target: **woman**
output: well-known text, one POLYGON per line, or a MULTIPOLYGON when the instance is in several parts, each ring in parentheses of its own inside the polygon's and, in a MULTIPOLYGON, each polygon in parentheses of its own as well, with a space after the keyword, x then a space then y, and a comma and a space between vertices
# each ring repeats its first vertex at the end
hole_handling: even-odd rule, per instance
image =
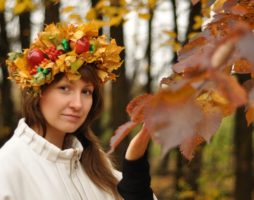
POLYGON ((10 77, 22 88, 23 112, 24 117, 20 120, 13 136, 0 150, 0 200, 30 200, 57 200, 74 199, 97 200, 130 199, 154 199, 150 185, 149 169, 144 153, 150 138, 145 129, 141 130, 139 134, 133 139, 127 151, 122 180, 120 173, 114 170, 107 156, 100 147, 98 139, 90 129, 91 124, 97 117, 101 111, 102 107, 101 87, 103 83, 116 77, 112 71, 121 66, 120 54, 122 47, 117 46, 114 40, 107 42, 105 36, 98 36, 97 28, 90 24, 85 24, 78 26, 70 25, 52 24, 39 34, 37 39, 31 46, 22 53, 11 53, 7 61, 10 77), (139 173, 140 169, 144 173, 139 173))

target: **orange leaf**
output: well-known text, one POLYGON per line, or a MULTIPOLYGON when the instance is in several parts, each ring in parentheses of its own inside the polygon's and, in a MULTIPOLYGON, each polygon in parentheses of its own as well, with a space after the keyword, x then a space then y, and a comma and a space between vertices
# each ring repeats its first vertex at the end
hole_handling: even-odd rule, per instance
POLYGON ((218 0, 214 3, 212 11, 213 10, 215 12, 221 11, 223 8, 223 6, 226 0, 218 0))
POLYGON ((160 84, 162 88, 166 88, 172 91, 176 91, 182 88, 188 84, 189 82, 188 80, 183 78, 184 77, 180 75, 175 73, 168 77, 162 78, 162 81, 161 79, 160 84))
POLYGON ((253 87, 254 83, 254 80, 249 80, 244 83, 245 87, 249 92, 248 97, 248 105, 246 113, 246 118, 248 125, 249 125, 254 122, 254 85, 253 87))
POLYGON ((185 89, 180 91, 182 92, 174 93, 167 91, 162 91, 157 94, 153 96, 149 106, 146 110, 145 114, 145 123, 147 128, 151 134, 153 139, 162 145, 162 150, 164 155, 168 150, 180 144, 187 138, 195 134, 197 125, 202 119, 203 115, 201 110, 199 106, 192 100, 191 96, 191 92, 185 89))
POLYGON ((197 129, 197 133, 201 136, 202 136, 208 143, 210 139, 215 133, 219 127, 221 123, 223 117, 223 113, 222 106, 216 104, 213 93, 212 94, 208 94, 206 93, 198 97, 197 102, 201 107, 203 111, 203 118, 199 124, 197 129))
POLYGON ((233 70, 237 73, 249 73, 251 70, 251 66, 250 62, 245 59, 239 59, 241 60, 237 60, 234 64, 234 66, 233 70))
POLYGON ((248 9, 246 7, 239 4, 237 4, 231 8, 231 12, 234 14, 241 15, 242 16, 248 13, 248 9))
POLYGON ((230 103, 229 107, 230 106, 234 109, 247 103, 247 96, 246 92, 243 87, 239 85, 238 81, 233 77, 229 75, 224 74, 220 72, 214 72, 212 76, 212 80, 217 84, 217 89, 221 95, 222 94, 230 103))
POLYGON ((197 4, 200 0, 191 0, 191 1, 193 5, 197 4))
POLYGON ((219 67, 226 63, 232 54, 234 50, 234 43, 230 40, 222 44, 217 48, 213 54, 211 61, 211 65, 215 68, 219 67))
POLYGON ((60 11, 63 13, 65 13, 70 12, 75 10, 75 6, 65 6, 67 7, 62 7, 64 8, 60 11))
POLYGON ((110 143, 110 149, 108 153, 110 153, 114 152, 115 149, 128 134, 138 125, 137 123, 130 121, 118 127, 116 131, 115 132, 114 136, 111 138, 110 143))
POLYGON ((144 118, 144 109, 147 105, 149 102, 152 96, 153 95, 146 94, 138 97, 137 97, 134 99, 128 104, 126 109, 128 113, 131 118, 132 121, 135 122, 139 123, 143 122, 144 118))
POLYGON ((188 159, 189 160, 191 160, 193 158, 194 152, 197 146, 203 142, 205 140, 202 137, 197 134, 193 136, 192 136, 189 138, 188 138, 181 143, 180 148, 181 153, 185 156, 184 157, 188 159))
POLYGON ((254 122, 254 107, 249 107, 246 112, 246 116, 247 124, 249 125, 254 122))

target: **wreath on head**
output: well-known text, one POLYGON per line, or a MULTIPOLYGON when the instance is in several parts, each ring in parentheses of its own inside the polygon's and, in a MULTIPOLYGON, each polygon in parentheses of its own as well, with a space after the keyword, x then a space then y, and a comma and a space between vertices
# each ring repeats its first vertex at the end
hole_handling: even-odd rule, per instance
POLYGON ((40 87, 53 81, 56 74, 64 72, 69 80, 78 80, 80 77, 78 70, 84 63, 95 63, 97 74, 103 84, 104 83, 109 80, 113 80, 118 76, 112 72, 119 68, 123 62, 120 57, 120 53, 123 49, 123 47, 117 45, 115 40, 111 38, 110 42, 105 35, 98 35, 98 28, 91 23, 76 25, 72 24, 68 25, 58 23, 60 24, 53 24, 47 25, 43 31, 39 33, 37 38, 30 46, 30 48, 26 49, 21 53, 17 52, 12 52, 8 54, 9 57, 6 62, 8 67, 9 74, 9 78, 14 81, 23 89, 31 89, 36 93, 40 93, 40 87))

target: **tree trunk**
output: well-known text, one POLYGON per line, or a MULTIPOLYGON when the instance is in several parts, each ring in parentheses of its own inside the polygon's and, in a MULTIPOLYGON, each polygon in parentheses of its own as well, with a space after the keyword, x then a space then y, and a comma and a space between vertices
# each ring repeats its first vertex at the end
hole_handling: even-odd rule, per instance
POLYGON ((96 6, 96 4, 100 1, 98 0, 91 0, 92 7, 96 6))
MULTIPOLYGON (((102 117, 104 116, 102 116, 97 120, 96 120, 92 127, 92 129, 98 137, 100 137, 104 134, 105 130, 108 127, 104 127, 102 124, 103 119, 102 117)), ((97 6, 95 5, 100 1, 98 0, 91 0, 91 6, 93 7, 97 6)), ((102 33, 102 29, 99 30, 99 35, 103 34, 102 33)), ((100 19, 102 19, 102 16, 100 16, 100 19)), ((103 92, 104 94, 104 91, 103 92)))
POLYGON ((2 73, 2 80, 0 83, 0 99, 1 97, 0 106, 0 113, 1 117, 0 124, 0 148, 10 136, 14 129, 16 125, 15 115, 14 112, 14 104, 11 97, 11 84, 10 80, 7 80, 8 75, 7 68, 5 62, 8 53, 10 49, 6 30, 6 23, 4 15, 4 12, 0 12, 0 44, 1 42, 0 49, 0 69, 2 73))
POLYGON ((23 49, 28 48, 30 44, 31 30, 30 13, 31 12, 25 12, 21 13, 19 17, 20 31, 20 36, 21 48, 23 49))
POLYGON ((44 23, 47 25, 51 23, 58 23, 60 21, 59 12, 60 3, 52 3, 54 2, 47 1, 47 3, 45 3, 45 18, 44 23))
MULTIPOLYGON (((252 180, 252 126, 247 126, 247 123, 245 115, 245 107, 241 107, 237 109, 235 119, 234 143, 235 166, 235 190, 234 192, 235 200, 252 200, 252 189, 253 185, 252 180)), ((237 75, 238 79, 241 84, 247 80, 251 79, 250 75, 246 75, 237 75)))
POLYGON ((152 45, 152 25, 154 13, 154 11, 153 9, 149 9, 150 18, 148 22, 148 38, 146 54, 147 62, 147 68, 146 72, 147 76, 147 82, 145 88, 145 89, 147 93, 151 93, 152 91, 152 77, 151 72, 152 56, 152 51, 151 53, 152 45))
MULTIPOLYGON (((162 161, 159 170, 158 168, 158 173, 161 174, 166 174, 168 173, 168 169, 167 166, 169 165, 170 157, 171 152, 175 150, 172 150, 166 154, 162 161)), ((176 171, 177 169, 175 176, 175 187, 177 191, 179 189, 177 184, 178 182, 178 180, 181 176, 181 172, 180 172, 182 164, 181 157, 182 157, 177 151, 177 160, 176 160, 178 167, 177 165, 176 171)), ((175 34, 178 35, 178 26, 177 19, 178 21, 177 15, 177 11, 176 2, 175 0, 171 0, 172 6, 173 7, 172 12, 173 12, 174 30, 175 34)), ((177 52, 173 52, 174 55, 172 60, 171 63, 174 64, 177 62, 177 52)), ((179 42, 178 39, 179 38, 175 38, 176 41, 174 42, 179 42)))
MULTIPOLYGON (((198 177, 200 176, 202 161, 203 145, 201 145, 195 153, 195 155, 191 163, 187 162, 183 157, 179 151, 177 151, 177 162, 176 166, 177 166, 176 170, 175 183, 175 188, 178 192, 182 190, 182 189, 179 184, 180 179, 184 179, 186 183, 190 186, 191 190, 197 193, 199 189, 197 181, 198 177)), ((189 18, 189 23, 187 28, 186 37, 186 41, 183 42, 183 44, 187 43, 188 34, 194 31, 192 27, 193 27, 194 21, 194 17, 198 15, 201 15, 201 4, 200 2, 193 7, 192 7, 189 18)), ((172 0, 173 7, 175 8, 174 10, 176 10, 176 2, 175 0, 172 0)), ((178 61, 177 60, 177 55, 175 54, 173 61, 174 62, 178 61)), ((193 198, 192 197, 188 199, 195 199, 193 198)), ((175 31, 179 31, 176 28, 175 31)), ((196 31, 201 31, 201 29, 200 29, 196 31)), ((176 13, 173 14, 176 16, 176 13)))
MULTIPOLYGON (((130 98, 129 95, 130 94, 129 89, 129 84, 126 77, 125 70, 125 65, 123 62, 123 64, 117 72, 119 76, 116 81, 117 82, 112 82, 112 96, 111 121, 112 129, 114 130, 122 124, 128 121, 129 119, 126 112, 126 107, 128 103, 130 98)), ((116 39, 118 45, 123 46, 124 46, 123 24, 122 23, 118 26, 112 26, 110 29, 110 33, 111 37, 116 39)), ((120 162, 119 163, 120 168, 122 168, 122 162, 121 162, 124 157, 127 146, 129 141, 128 140, 128 136, 119 146, 116 150, 116 154, 117 158, 120 162)), ((119 2, 115 0, 116 1, 111 1, 111 5, 118 6, 119 6, 119 2)), ((121 56, 122 59, 124 59, 125 55, 124 51, 122 51, 121 56)))

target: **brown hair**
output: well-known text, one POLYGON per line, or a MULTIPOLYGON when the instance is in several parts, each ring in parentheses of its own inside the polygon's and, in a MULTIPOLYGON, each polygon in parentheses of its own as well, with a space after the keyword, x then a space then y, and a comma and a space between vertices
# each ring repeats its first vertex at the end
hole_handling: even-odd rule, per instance
MULTIPOLYGON (((92 83, 94 86, 93 99, 93 103, 90 111, 85 121, 78 130, 73 133, 81 142, 85 149, 83 152, 81 159, 81 162, 86 172, 89 177, 97 186, 103 190, 112 194, 116 200, 121 199, 119 194, 117 190, 117 186, 118 180, 113 174, 112 166, 106 153, 103 151, 98 138, 92 131, 90 128, 92 124, 98 117, 102 110, 103 105, 103 101, 101 89, 101 83, 99 78, 97 75, 94 64, 86 64, 79 69, 82 79, 92 83)), ((43 132, 44 138, 46 134, 46 121, 44 117, 41 112, 39 104, 40 99, 39 95, 35 96, 24 90, 22 93, 23 107, 23 114, 26 120, 26 123, 30 126, 38 126, 42 128, 43 132)), ((57 75, 56 75, 52 84, 58 82, 65 75, 62 73, 57 75)), ((42 92, 43 92, 47 85, 41 88, 42 92)))

